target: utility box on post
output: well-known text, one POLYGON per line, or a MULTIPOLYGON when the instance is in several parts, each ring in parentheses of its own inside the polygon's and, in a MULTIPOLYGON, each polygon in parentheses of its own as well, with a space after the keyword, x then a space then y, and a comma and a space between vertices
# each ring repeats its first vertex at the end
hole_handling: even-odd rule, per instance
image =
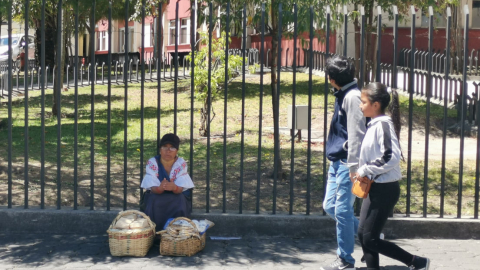
POLYGON ((300 142, 301 138, 301 130, 304 129, 308 129, 308 106, 306 105, 296 105, 295 108, 295 121, 293 121, 292 114, 294 108, 292 105, 288 105, 288 126, 291 130, 291 134, 294 134, 294 130, 298 130, 298 139, 300 142))

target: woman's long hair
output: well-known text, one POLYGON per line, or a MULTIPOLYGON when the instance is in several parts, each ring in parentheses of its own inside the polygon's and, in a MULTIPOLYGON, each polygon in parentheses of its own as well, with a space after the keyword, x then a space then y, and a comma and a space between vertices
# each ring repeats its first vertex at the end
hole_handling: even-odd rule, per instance
MULTIPOLYGON (((384 114, 387 108, 393 123, 395 132, 400 143, 401 121, 399 98, 397 91, 394 89, 392 89, 391 97, 387 87, 384 84, 376 82, 377 83, 371 83, 365 86, 362 90, 367 92, 368 99, 372 103, 379 102, 381 108, 381 112, 384 114)), ((403 153, 402 158, 403 160, 403 153)))

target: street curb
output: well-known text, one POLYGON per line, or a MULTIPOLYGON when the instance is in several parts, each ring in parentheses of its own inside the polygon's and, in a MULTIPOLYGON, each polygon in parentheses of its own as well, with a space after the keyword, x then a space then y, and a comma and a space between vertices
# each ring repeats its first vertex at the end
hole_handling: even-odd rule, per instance
MULTIPOLYGON (((335 223, 331 218, 317 214, 313 215, 295 214, 297 215, 279 214, 275 215, 269 214, 210 213, 194 212, 191 219, 207 219, 213 221, 216 225, 208 231, 210 236, 252 236, 256 237, 267 236, 310 238, 335 239, 335 223)), ((0 232, 5 233, 28 233, 51 234, 91 234, 96 235, 105 234, 112 221, 117 215, 119 210, 106 211, 102 210, 74 210, 34 209, 15 209, 0 208, 0 232)), ((396 216, 388 220, 383 232, 390 239, 400 238, 477 239, 480 235, 480 220, 466 218, 462 219, 444 218, 428 218, 396 216)))

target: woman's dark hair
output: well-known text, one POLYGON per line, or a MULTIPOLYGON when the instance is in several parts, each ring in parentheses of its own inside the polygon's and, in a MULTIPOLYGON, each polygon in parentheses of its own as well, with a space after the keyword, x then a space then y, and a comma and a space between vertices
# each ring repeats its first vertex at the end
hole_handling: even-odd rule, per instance
POLYGON ((331 79, 335 80, 335 82, 338 86, 342 87, 354 81, 355 71, 355 66, 353 62, 347 58, 342 56, 335 56, 328 59, 326 65, 326 73, 331 79))
POLYGON ((381 83, 375 82, 377 83, 371 83, 363 87, 362 91, 366 92, 369 100, 372 104, 378 101, 381 107, 381 111, 383 114, 388 107, 390 118, 391 116, 397 138, 400 142, 401 120, 400 109, 398 93, 395 89, 392 89, 391 97, 388 91, 388 87, 381 83))
POLYGON ((157 148, 159 148, 164 145, 166 144, 170 144, 178 150, 179 150, 180 140, 178 136, 172 133, 168 133, 163 136, 159 142, 157 142, 157 148))

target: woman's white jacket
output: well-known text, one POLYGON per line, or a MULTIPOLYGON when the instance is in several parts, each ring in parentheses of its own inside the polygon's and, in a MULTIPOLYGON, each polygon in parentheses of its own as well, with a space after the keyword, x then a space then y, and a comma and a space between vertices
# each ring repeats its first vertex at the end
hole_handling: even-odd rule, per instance
POLYGON ((375 180, 375 182, 382 183, 394 182, 400 180, 402 177, 400 169, 401 151, 398 139, 395 132, 393 122, 389 116, 378 116, 370 121, 367 126, 367 130, 361 146, 358 172, 361 177, 367 176, 369 178, 375 180))

